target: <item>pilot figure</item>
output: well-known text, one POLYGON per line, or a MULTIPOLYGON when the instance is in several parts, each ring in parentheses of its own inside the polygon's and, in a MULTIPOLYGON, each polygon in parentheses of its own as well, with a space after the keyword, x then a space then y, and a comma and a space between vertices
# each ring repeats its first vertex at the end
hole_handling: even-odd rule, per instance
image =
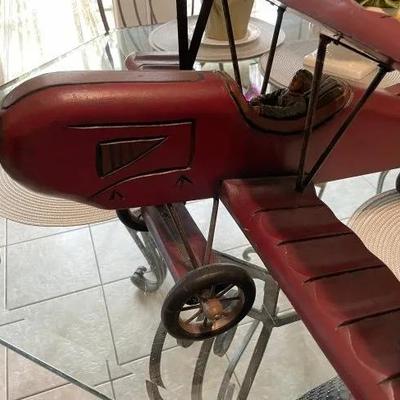
POLYGON ((305 69, 300 69, 294 76, 287 89, 279 89, 269 94, 257 96, 250 101, 250 105, 253 106, 257 113, 261 116, 269 118, 285 119, 293 118, 306 115, 307 109, 307 95, 309 94, 311 87, 313 78, 313 74, 305 69))

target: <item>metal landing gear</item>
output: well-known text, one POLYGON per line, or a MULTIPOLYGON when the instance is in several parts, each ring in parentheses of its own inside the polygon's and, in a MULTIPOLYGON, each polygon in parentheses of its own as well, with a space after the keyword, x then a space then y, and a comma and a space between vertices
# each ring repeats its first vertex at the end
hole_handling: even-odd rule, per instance
POLYGON ((165 280, 167 273, 167 267, 163 259, 157 249, 156 243, 149 232, 143 219, 141 209, 136 209, 128 210, 117 210, 117 215, 120 220, 125 226, 148 263, 149 267, 142 266, 138 268, 131 277, 131 282, 138 288, 144 292, 154 292, 158 290, 165 280))
POLYGON ((165 387, 162 376, 161 363, 168 333, 175 337, 183 352, 192 347, 196 341, 203 340, 194 367, 191 400, 202 400, 203 381, 212 353, 218 357, 224 357, 228 350, 232 351, 232 357, 226 371, 221 371, 223 378, 215 399, 233 399, 234 393, 239 391, 237 398, 243 399, 247 398, 269 340, 273 327, 287 324, 299 320, 295 312, 278 313, 277 304, 279 289, 266 269, 213 249, 213 241, 215 230, 219 199, 214 200, 207 241, 203 236, 183 204, 144 208, 143 214, 151 232, 138 232, 127 228, 150 265, 149 270, 139 269, 132 278, 133 283, 142 290, 155 291, 163 283, 168 268, 176 283, 165 299, 162 309, 162 320, 153 341, 149 364, 149 379, 145 382, 150 400, 159 400, 163 398, 159 389, 165 387), (235 384, 233 376, 238 364, 249 345, 255 339, 256 345, 240 388, 235 384), (247 315, 252 322, 242 327, 246 332, 244 339, 233 350, 232 345, 236 335, 238 323, 247 315), (253 307, 256 291, 255 281, 259 288, 263 287, 264 295, 260 305, 253 307), (150 272, 157 277, 153 282, 147 277, 150 272))
MULTIPOLYGON (((222 381, 214 398, 218 400, 247 399, 269 342, 273 329, 296 322, 299 318, 293 309, 280 310, 278 306, 279 287, 265 268, 252 264, 254 250, 250 247, 244 254, 246 261, 212 249, 216 221, 218 201, 215 199, 208 237, 206 241, 183 205, 172 205, 164 209, 155 207, 143 210, 150 232, 133 230, 131 221, 127 220, 128 230, 149 264, 148 268, 139 268, 132 277, 132 282, 141 290, 149 292, 156 291, 164 281, 169 269, 176 283, 167 296, 162 307, 161 322, 154 338, 149 361, 149 373, 146 382, 147 392, 151 400, 162 400, 161 388, 165 388, 161 366, 168 333, 175 337, 183 353, 193 346, 196 341, 203 340, 197 358, 193 366, 193 376, 190 399, 201 400, 204 380, 207 368, 212 361, 212 353, 218 357, 223 357, 230 351, 229 364, 222 374, 222 381), (235 383, 234 374, 244 354, 251 354, 244 376, 239 386, 235 383), (251 322, 240 326, 244 338, 238 342, 237 328, 239 323, 246 314, 251 322), (257 305, 253 306, 256 290, 255 280, 262 298, 258 299, 257 305)), ((313 400, 331 399, 333 393, 339 400, 348 400, 348 392, 341 381, 337 379, 327 383, 307 394, 301 398, 313 400)), ((121 216, 132 219, 132 214, 126 214, 121 216)))
POLYGON ((116 212, 119 219, 126 227, 133 230, 137 232, 148 232, 147 227, 143 219, 142 212, 140 208, 136 209, 125 209, 117 210, 116 212))

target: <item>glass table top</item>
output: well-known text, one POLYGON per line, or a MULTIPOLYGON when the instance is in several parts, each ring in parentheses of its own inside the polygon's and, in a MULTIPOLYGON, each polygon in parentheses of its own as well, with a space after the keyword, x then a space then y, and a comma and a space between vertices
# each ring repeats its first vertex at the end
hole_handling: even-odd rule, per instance
MULTIPOLYGON (((0 86, 0 99, 14 87, 24 81, 35 76, 48 72, 76 70, 121 70, 125 69, 124 63, 127 56, 134 52, 145 52, 154 51, 149 41, 150 33, 158 26, 141 26, 127 29, 114 30, 108 35, 101 35, 55 59, 18 77, 0 86)), ((287 12, 282 26, 286 36, 285 43, 308 39, 315 36, 308 22, 300 19, 297 15, 287 12)), ((248 84, 251 76, 256 81, 260 79, 258 68, 248 68, 248 66, 258 66, 258 58, 253 60, 241 61, 244 85, 248 84)), ((197 62, 194 68, 212 70, 223 68, 229 73, 234 73, 229 63, 201 63, 197 62)), ((275 8, 271 6, 264 9, 256 17, 262 19, 271 24, 275 21, 275 8)))
MULTIPOLYGON (((254 365, 268 335, 258 318, 247 317, 230 338, 193 344, 178 342, 166 334, 160 326, 160 310, 164 298, 174 283, 168 274, 163 285, 154 292, 145 293, 132 284, 131 277, 138 267, 148 266, 149 254, 139 251, 137 238, 116 219, 105 223, 66 228, 52 228, 28 226, 4 220, 6 238, 1 254, 4 281, 2 285, 4 305, 0 313, 0 339, 4 345, 55 373, 41 381, 33 379, 41 374, 33 373, 30 381, 19 386, 10 398, 25 398, 42 399, 40 393, 64 387, 69 381, 77 384, 92 396, 105 399, 131 400, 152 399, 231 399, 237 396, 255 372, 247 370, 248 364, 254 365)), ((253 387, 249 399, 297 398, 306 391, 336 375, 300 321, 274 331, 253 387)), ((21 82, 39 74, 54 71, 85 70, 123 70, 126 56, 136 51, 153 51, 148 39, 154 25, 114 31, 107 36, 101 36, 34 70, 0 87, 0 99, 21 82)), ((223 208, 219 215, 215 245, 217 249, 240 259, 247 257, 253 264, 261 266, 261 262, 251 250, 246 239, 223 208)), ((283 25, 287 42, 310 38, 314 35, 307 22, 288 12, 283 25)), ((261 87, 262 79, 257 59, 240 62, 245 92, 261 87)), ((211 201, 189 203, 188 208, 203 231, 207 232, 211 201)), ((231 63, 198 63, 196 69, 222 69, 233 75, 231 63)), ((258 305, 261 306, 266 277, 258 280, 258 305)), ((278 304, 282 311, 291 307, 282 295, 278 304)), ((257 273, 263 276, 265 269, 261 268, 257 273)))

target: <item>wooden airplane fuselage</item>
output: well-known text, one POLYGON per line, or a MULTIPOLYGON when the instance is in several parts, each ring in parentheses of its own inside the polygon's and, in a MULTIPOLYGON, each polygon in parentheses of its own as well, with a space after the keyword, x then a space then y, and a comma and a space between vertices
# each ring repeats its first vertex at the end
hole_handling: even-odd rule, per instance
MULTIPOLYGON (((282 176, 296 174, 304 134, 289 122, 290 132, 279 132, 283 123, 278 121, 260 125, 253 117, 235 83, 224 74, 210 72, 158 71, 154 72, 96 72, 51 74, 36 78, 19 87, 4 100, 1 115, 2 133, 0 156, 3 165, 10 175, 22 183, 42 192, 66 197, 111 209, 170 203, 215 196, 223 179, 244 178, 264 176, 282 176)), ((377 91, 370 99, 317 175, 315 182, 333 180, 393 168, 400 166, 399 147, 400 97, 384 91, 377 91)), ((314 129, 310 143, 308 168, 313 164, 349 113, 364 90, 353 87, 351 97, 347 105, 332 118, 314 129)))

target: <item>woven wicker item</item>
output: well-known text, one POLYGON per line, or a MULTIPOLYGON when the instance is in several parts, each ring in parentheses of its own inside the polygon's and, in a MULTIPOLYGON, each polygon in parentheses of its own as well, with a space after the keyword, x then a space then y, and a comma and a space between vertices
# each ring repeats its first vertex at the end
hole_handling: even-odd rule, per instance
POLYGON ((18 222, 31 225, 46 226, 74 226, 105 221, 116 217, 115 211, 105 210, 100 209, 75 202, 49 196, 42 195, 32 191, 20 185, 9 177, 4 170, 0 167, 0 216, 18 222))
POLYGON ((336 377, 323 384, 315 388, 297 400, 351 400, 351 395, 349 391, 343 382, 339 377, 336 377))
POLYGON ((381 194, 374 197, 365 203, 357 210, 349 221, 349 225, 354 232, 359 236, 369 250, 386 264, 400 281, 400 195, 395 189, 381 194))

